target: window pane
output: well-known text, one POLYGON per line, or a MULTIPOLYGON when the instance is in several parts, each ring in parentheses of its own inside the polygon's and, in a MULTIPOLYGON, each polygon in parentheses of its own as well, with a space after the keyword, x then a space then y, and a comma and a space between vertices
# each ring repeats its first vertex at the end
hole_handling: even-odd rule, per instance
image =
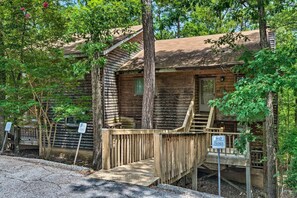
POLYGON ((144 87, 144 82, 143 78, 137 78, 139 79, 135 79, 134 84, 134 91, 135 95, 143 95, 144 87))

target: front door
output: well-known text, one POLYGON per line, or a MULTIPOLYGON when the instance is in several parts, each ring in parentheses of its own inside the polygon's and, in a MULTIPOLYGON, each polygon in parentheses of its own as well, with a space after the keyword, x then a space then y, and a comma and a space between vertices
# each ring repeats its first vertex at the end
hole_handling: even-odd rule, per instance
POLYGON ((208 104, 209 101, 215 98, 215 79, 213 78, 200 78, 199 81, 199 111, 209 112, 210 111, 210 107, 208 104))

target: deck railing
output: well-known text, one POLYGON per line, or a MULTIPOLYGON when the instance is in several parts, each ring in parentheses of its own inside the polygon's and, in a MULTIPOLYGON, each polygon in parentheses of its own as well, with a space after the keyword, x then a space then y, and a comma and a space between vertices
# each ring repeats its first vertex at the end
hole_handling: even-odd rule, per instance
POLYGON ((215 108, 213 107, 211 107, 207 123, 206 128, 211 128, 213 126, 215 118, 215 108))
MULTIPOLYGON (((20 129, 19 127, 20 133, 20 144, 23 145, 38 145, 38 129, 35 127, 21 127, 20 129)), ((18 130, 18 128, 15 128, 15 130, 18 130)))
POLYGON ((254 168, 263 168, 263 151, 261 150, 251 150, 251 166, 254 168))
POLYGON ((155 147, 154 151, 155 171, 156 176, 160 177, 162 183, 171 183, 184 176, 191 172, 198 164, 202 164, 206 158, 207 150, 207 146, 206 142, 207 136, 205 133, 201 133, 177 132, 170 131, 166 132, 155 133, 154 136, 155 147))
POLYGON ((188 109, 182 126, 173 130, 173 131, 178 132, 189 132, 193 119, 195 115, 195 97, 193 97, 191 101, 188 109))
POLYGON ((156 130, 134 129, 104 129, 102 135, 103 149, 102 147, 103 163, 103 169, 109 170, 108 169, 116 167, 147 159, 153 158, 154 154, 154 144, 153 135, 156 130))

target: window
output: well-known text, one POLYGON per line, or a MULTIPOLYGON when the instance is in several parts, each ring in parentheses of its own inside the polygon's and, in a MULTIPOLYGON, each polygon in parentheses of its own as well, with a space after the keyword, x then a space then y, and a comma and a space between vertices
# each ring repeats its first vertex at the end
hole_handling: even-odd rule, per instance
POLYGON ((79 120, 78 120, 74 117, 67 117, 65 120, 65 122, 66 126, 71 127, 78 127, 80 122, 79 120))
POLYGON ((143 95, 144 89, 144 82, 143 78, 138 78, 134 80, 134 95, 143 95))

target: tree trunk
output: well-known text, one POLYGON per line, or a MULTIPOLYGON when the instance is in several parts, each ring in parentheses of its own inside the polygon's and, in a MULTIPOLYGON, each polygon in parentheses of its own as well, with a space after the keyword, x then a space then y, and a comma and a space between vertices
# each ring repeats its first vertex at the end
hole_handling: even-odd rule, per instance
MULTIPOLYGON (((4 136, 4 128, 5 123, 3 111, 0 108, 0 148, 1 148, 4 136)), ((4 85, 5 83, 5 72, 1 72, 0 70, 0 85, 4 85)), ((0 101, 5 99, 5 93, 1 92, 0 93, 0 101)))
POLYGON ((180 20, 180 16, 178 16, 177 27, 177 38, 180 38, 181 24, 180 20))
MULTIPOLYGON (((267 163, 267 168, 265 172, 264 170, 264 184, 266 185, 266 189, 265 190, 269 198, 272 198, 277 197, 277 177, 275 176, 276 172, 276 149, 277 147, 276 142, 276 138, 274 124, 274 108, 273 104, 274 98, 274 93, 270 92, 268 94, 267 103, 267 107, 269 110, 269 114, 266 118, 265 123, 266 143, 267 163)), ((260 37, 260 42, 261 48, 265 48, 269 47, 267 39, 267 35, 266 30, 267 29, 266 22, 266 17, 264 0, 257 0, 258 6, 259 29, 260 37)))
POLYGON ((267 30, 266 19, 266 15, 265 11, 264 0, 257 0, 258 2, 258 10, 259 26, 260 38, 260 42, 261 48, 265 48, 269 47, 267 39, 267 35, 266 28, 267 30))
MULTIPOLYGON (((0 108, 0 148, 1 148, 4 136, 4 116, 2 111, 0 108)), ((1 30, 0 33, 0 56, 4 56, 4 52, 3 51, 2 46, 4 46, 3 37, 1 30)), ((0 85, 4 85, 6 81, 5 78, 5 73, 4 71, 0 71, 0 85)), ((0 101, 5 99, 5 93, 1 92, 0 93, 0 101)), ((2 26, 2 21, 0 21, 0 30, 3 29, 2 26)))
MULTIPOLYGON (((263 163, 263 189, 266 195, 267 193, 267 160, 264 160, 263 163)), ((266 137, 267 137, 266 127, 266 123, 264 122, 263 121, 263 125, 262 125, 264 130, 263 131, 263 147, 262 145, 263 151, 263 156, 267 157, 267 141, 266 137)))
POLYGON ((143 95, 142 114, 142 128, 148 129, 152 129, 153 127, 154 100, 155 92, 155 44, 153 28, 152 5, 152 0, 142 0, 143 8, 143 17, 142 15, 144 38, 144 91, 143 95))
POLYGON ((277 185, 276 168, 276 147, 275 143, 274 122, 274 112, 270 110, 273 110, 273 104, 274 94, 271 92, 269 92, 267 102, 267 106, 270 111, 269 115, 266 118, 266 123, 265 125, 266 131, 267 159, 267 194, 269 198, 273 198, 277 197, 277 185))
POLYGON ((100 170, 102 165, 102 136, 101 138, 102 132, 102 107, 101 86, 101 76, 100 72, 101 70, 99 66, 93 66, 91 73, 92 83, 92 98, 93 128, 93 168, 96 170, 100 170))

